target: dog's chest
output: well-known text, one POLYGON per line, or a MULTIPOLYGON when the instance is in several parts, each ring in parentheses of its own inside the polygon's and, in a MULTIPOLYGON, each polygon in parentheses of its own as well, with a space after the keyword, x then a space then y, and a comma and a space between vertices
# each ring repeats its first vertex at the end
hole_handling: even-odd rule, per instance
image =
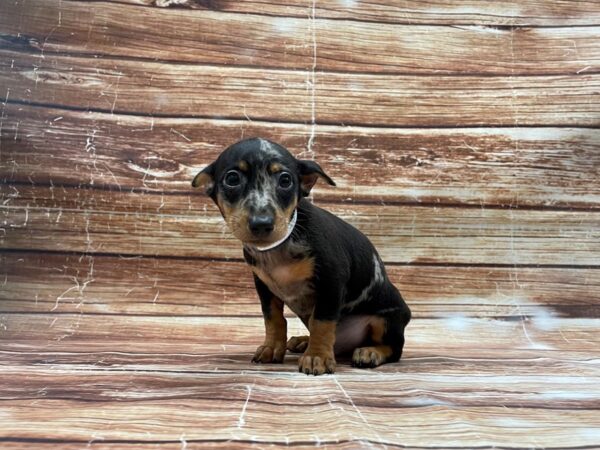
POLYGON ((314 270, 314 262, 313 258, 294 259, 283 257, 269 257, 267 258, 260 258, 252 268, 254 272, 269 289, 275 295, 279 298, 297 315, 303 319, 308 318, 312 313, 314 306, 314 290, 311 281, 314 270))

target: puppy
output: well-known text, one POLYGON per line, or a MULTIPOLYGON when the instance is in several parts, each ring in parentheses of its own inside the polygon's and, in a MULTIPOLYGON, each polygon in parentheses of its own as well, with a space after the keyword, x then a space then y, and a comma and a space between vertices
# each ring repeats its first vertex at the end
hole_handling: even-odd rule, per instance
POLYGON ((334 373, 336 365, 335 355, 352 354, 352 365, 359 367, 373 367, 400 360, 404 343, 404 330, 411 317, 410 310, 396 288, 388 279, 382 260, 369 240, 356 228, 305 199, 319 177, 334 187, 334 181, 313 161, 296 159, 286 148, 267 140, 255 138, 241 141, 229 147, 212 163, 195 176, 192 186, 201 188, 215 201, 234 236, 242 242, 244 258, 253 272, 256 289, 260 299, 266 332, 264 343, 255 352, 253 363, 282 363, 287 350, 303 354, 299 359, 299 371, 308 374, 334 373), (283 313, 284 305, 293 311, 309 329, 309 335, 287 339, 287 323, 283 313))

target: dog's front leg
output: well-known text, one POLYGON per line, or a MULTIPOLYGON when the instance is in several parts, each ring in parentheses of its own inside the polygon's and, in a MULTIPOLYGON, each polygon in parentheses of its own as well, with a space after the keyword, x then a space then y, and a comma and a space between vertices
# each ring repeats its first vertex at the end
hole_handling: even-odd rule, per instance
POLYGON ((283 303, 280 299, 273 295, 264 283, 259 278, 255 276, 255 285, 260 298, 265 326, 265 339, 263 345, 258 347, 251 362, 260 363, 282 363, 286 352, 287 334, 287 322, 283 314, 283 303))
MULTIPOLYGON (((316 296, 314 309, 308 323, 308 327, 310 334, 307 349, 299 360, 299 371, 307 374, 320 375, 324 373, 334 373, 336 366, 334 351, 337 324, 340 316, 341 294, 339 289, 340 281, 325 268, 315 282, 315 292, 316 296)), ((336 267, 332 264, 324 264, 323 267, 336 267)))
POLYGON ((321 320, 316 318, 314 314, 310 317, 309 326, 310 333, 308 346, 306 350, 299 360, 299 371, 307 374, 320 375, 324 373, 329 373, 331 374, 335 372, 336 363, 334 355, 334 349, 337 320, 321 320))

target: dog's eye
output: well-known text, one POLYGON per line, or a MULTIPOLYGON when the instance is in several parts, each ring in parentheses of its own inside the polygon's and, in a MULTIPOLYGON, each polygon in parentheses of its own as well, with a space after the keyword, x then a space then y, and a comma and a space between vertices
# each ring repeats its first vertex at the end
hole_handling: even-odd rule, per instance
POLYGON ((225 185, 229 187, 238 187, 241 183, 241 177, 238 171, 232 170, 228 172, 227 172, 225 176, 224 181, 225 185))
POLYGON ((292 178, 290 174, 286 172, 282 172, 279 178, 279 187, 284 188, 282 189, 287 189, 291 187, 293 182, 292 178))

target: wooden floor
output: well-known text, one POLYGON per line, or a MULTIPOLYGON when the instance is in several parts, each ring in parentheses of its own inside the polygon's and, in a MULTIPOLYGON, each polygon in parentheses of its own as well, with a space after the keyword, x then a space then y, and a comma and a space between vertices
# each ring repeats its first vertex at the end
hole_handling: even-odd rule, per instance
MULTIPOLYGON (((600 3, 596 1, 521 1, 198 0, 4 0, 0 4, 0 448, 131 448, 145 446, 172 448, 262 448, 322 446, 336 448, 600 448, 600 3), (319 186, 313 200, 356 225, 373 240, 414 313, 402 362, 371 370, 354 369, 341 360, 336 375, 312 377, 297 373, 297 356, 288 356, 283 366, 252 365, 249 361, 263 334, 259 305, 238 243, 230 236, 214 205, 190 188, 191 177, 228 145, 250 135, 274 139, 305 158, 316 158, 338 183, 338 188, 319 186)), ((292 335, 303 331, 298 320, 290 317, 292 335)))

